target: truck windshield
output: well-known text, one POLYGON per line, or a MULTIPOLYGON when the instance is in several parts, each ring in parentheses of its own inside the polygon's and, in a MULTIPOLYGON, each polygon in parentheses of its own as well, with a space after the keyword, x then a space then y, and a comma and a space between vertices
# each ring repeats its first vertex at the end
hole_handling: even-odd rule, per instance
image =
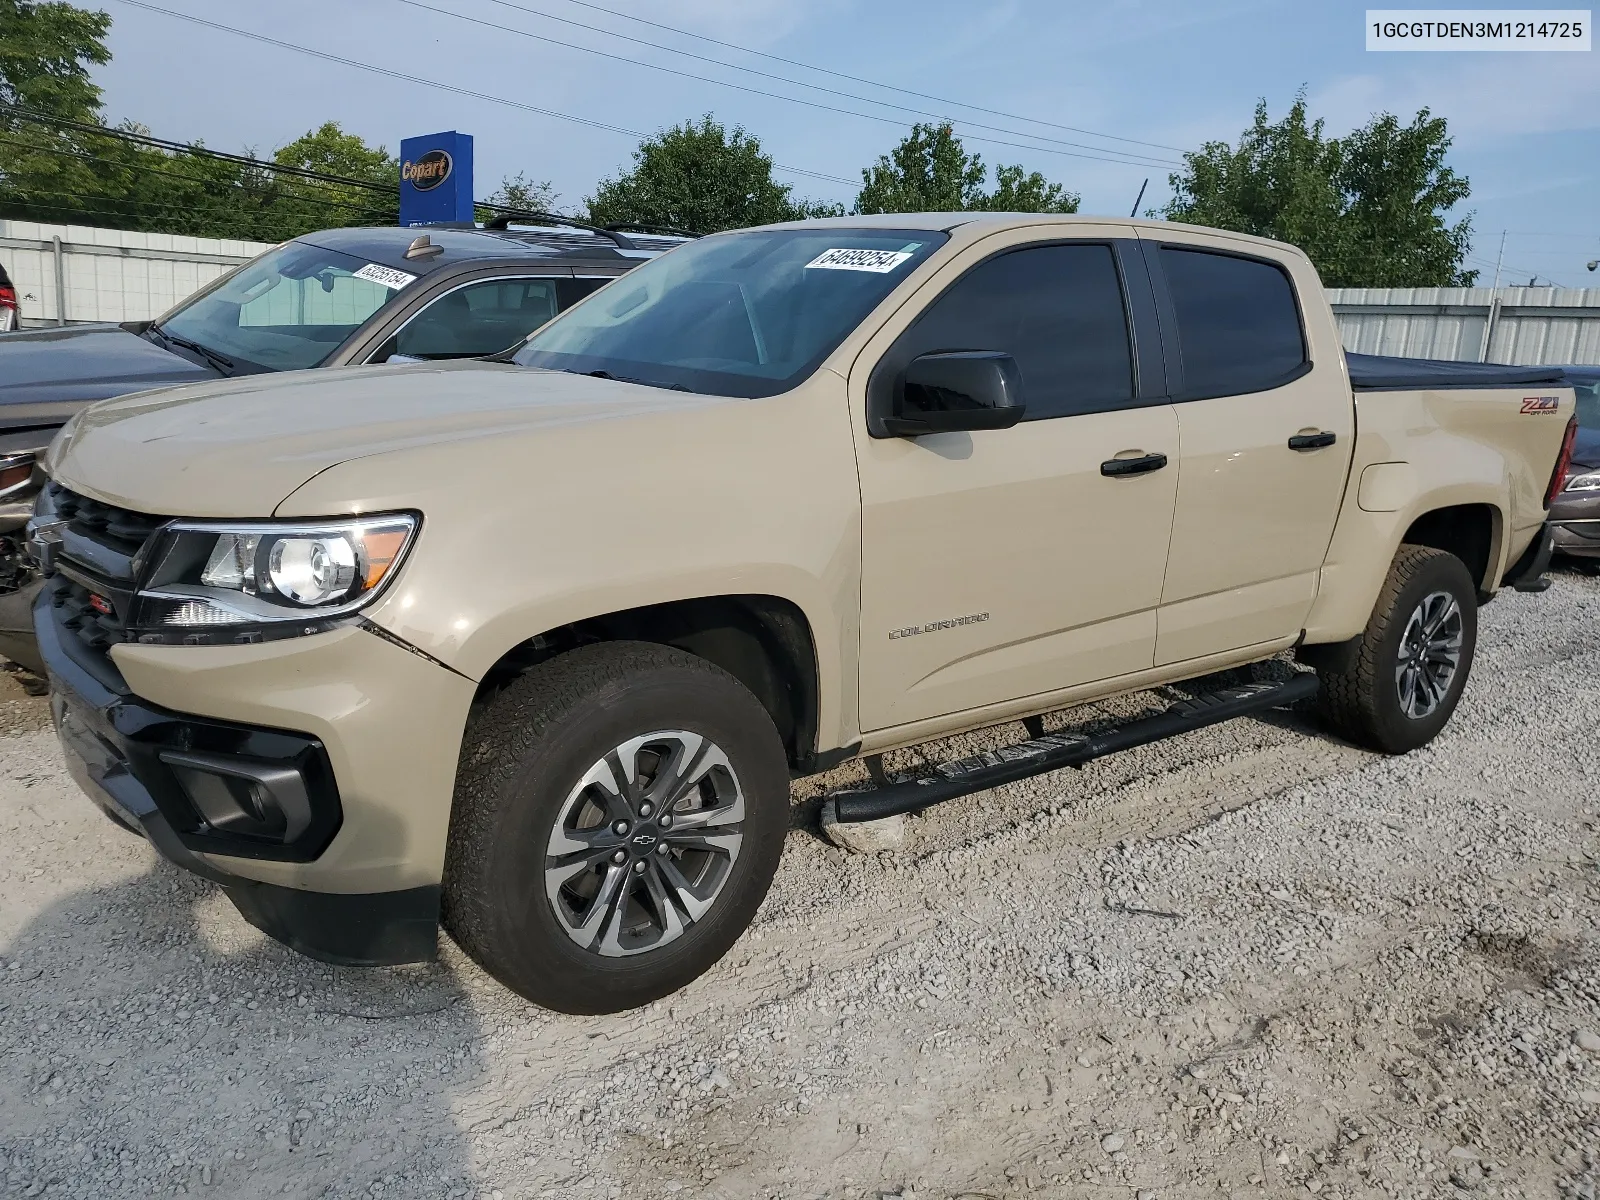
POLYGON ((707 394, 752 397, 776 395, 798 385, 897 284, 948 239, 938 230, 809 228, 723 234, 694 241, 632 272, 536 332, 513 357, 524 366, 591 374, 707 394))
POLYGON ((226 374, 316 367, 414 276, 300 240, 269 250, 152 327, 155 336, 188 348, 214 363, 226 374))

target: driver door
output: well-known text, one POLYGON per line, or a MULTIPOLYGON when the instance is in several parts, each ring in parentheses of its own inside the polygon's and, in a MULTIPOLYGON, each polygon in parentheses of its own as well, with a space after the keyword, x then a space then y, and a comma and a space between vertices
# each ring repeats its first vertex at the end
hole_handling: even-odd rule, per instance
POLYGON ((862 496, 862 603, 859 701, 861 730, 872 731, 1003 703, 1151 668, 1177 486, 1178 420, 1167 400, 1148 275, 1130 227, 1075 225, 1064 239, 1060 227, 1014 230, 982 241, 942 270, 867 348, 851 373, 851 393, 863 413, 883 379, 919 354, 953 350, 1001 351, 1013 355, 1022 375, 1023 422, 1009 429, 903 438, 873 437, 858 417, 857 454, 862 496), (1163 465, 1131 474, 1105 473, 1108 461, 1165 457, 1163 465))

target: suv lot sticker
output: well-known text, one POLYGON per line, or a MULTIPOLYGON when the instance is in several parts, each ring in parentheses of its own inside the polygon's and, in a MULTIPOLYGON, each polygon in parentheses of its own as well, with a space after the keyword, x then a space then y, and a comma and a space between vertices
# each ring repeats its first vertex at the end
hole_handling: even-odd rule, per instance
POLYGON ((377 284, 392 290, 402 289, 417 279, 415 275, 377 264, 369 264, 353 273, 353 277, 377 284))
POLYGON ((1552 414, 1558 411, 1559 403, 1559 396, 1539 396, 1537 397, 1525 397, 1522 402, 1521 409, 1521 414, 1552 414))
POLYGON ((806 269, 824 269, 862 271, 874 273, 889 273, 911 257, 910 252, 867 249, 835 248, 827 250, 805 265, 806 269))

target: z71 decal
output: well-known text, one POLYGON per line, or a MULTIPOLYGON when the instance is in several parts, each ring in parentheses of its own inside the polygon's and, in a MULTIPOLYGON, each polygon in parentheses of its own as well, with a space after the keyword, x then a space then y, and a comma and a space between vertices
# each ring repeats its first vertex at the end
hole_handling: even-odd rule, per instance
POLYGON ((1537 397, 1525 397, 1522 401, 1520 412, 1524 414, 1553 414, 1559 409, 1559 396, 1539 396, 1537 397))

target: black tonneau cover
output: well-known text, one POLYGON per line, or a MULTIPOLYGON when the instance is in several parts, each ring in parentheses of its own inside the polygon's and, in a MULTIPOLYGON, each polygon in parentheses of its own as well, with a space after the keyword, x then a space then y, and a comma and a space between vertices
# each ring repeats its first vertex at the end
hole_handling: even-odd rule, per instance
POLYGON ((1536 384, 1561 384, 1565 378, 1561 366, 1519 366, 1380 356, 1345 352, 1352 387, 1356 390, 1497 388, 1536 384))

